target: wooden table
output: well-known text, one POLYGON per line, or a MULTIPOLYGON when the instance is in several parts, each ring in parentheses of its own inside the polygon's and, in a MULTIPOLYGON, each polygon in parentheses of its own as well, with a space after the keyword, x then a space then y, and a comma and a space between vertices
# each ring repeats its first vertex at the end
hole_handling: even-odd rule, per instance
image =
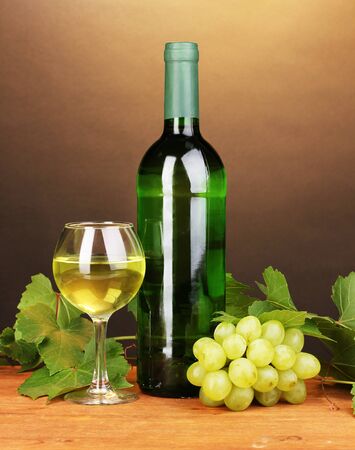
POLYGON ((60 399, 50 403, 44 398, 35 401, 17 394, 16 389, 25 378, 26 374, 17 374, 14 367, 0 367, 0 449, 76 449, 113 449, 118 450, 157 449, 161 450, 182 449, 224 450, 229 449, 300 449, 304 450, 323 449, 355 450, 355 418, 352 413, 350 396, 347 390, 338 387, 326 386, 327 400, 319 383, 315 381, 308 382, 309 396, 304 404, 295 406, 282 403, 272 408, 264 408, 256 405, 243 412, 238 413, 229 411, 224 408, 208 408, 201 406, 198 400, 162 399, 141 394, 139 400, 133 403, 113 406, 83 406, 71 404, 60 399))

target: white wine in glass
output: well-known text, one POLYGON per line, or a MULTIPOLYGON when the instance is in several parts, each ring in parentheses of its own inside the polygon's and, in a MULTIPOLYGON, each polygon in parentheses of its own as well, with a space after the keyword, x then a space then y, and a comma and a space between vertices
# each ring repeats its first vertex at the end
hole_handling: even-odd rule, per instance
POLYGON ((145 272, 145 259, 143 250, 132 224, 113 222, 74 222, 66 224, 57 244, 53 260, 53 270, 55 281, 62 295, 71 303, 81 311, 88 314, 93 321, 96 341, 96 365, 91 386, 87 389, 67 394, 65 399, 82 404, 109 404, 126 403, 137 399, 136 393, 113 389, 109 382, 105 362, 105 343, 107 323, 112 313, 128 304, 137 293, 142 283, 145 272))

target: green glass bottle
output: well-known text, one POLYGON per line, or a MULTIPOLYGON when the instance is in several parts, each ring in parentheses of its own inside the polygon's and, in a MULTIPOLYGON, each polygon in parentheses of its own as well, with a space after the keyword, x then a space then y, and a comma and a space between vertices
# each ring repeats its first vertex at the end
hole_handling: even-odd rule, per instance
POLYGON ((213 312, 225 309, 225 219, 226 177, 222 162, 215 150, 201 137, 199 125, 198 84, 198 44, 187 42, 166 43, 165 52, 165 119, 163 135, 153 144, 142 159, 137 179, 138 213, 138 232, 146 254, 146 273, 138 303, 138 383, 143 391, 153 395, 171 397, 184 397, 195 396, 199 389, 189 384, 186 378, 186 370, 193 361, 192 345, 199 338, 212 333, 211 320, 213 312))

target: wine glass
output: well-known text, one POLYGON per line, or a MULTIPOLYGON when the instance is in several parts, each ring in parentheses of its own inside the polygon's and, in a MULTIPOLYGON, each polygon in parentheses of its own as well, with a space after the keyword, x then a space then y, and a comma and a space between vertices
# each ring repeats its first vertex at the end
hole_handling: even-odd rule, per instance
POLYGON ((73 392, 66 395, 66 399, 79 404, 114 404, 131 402, 137 399, 137 395, 132 392, 114 389, 110 384, 106 368, 105 341, 108 320, 112 313, 128 304, 137 293, 142 283, 145 272, 145 262, 144 251, 131 223, 101 222, 72 222, 65 225, 55 249, 53 261, 53 272, 56 283, 62 295, 79 310, 89 315, 93 322, 96 348, 96 364, 91 385, 88 389, 73 392))

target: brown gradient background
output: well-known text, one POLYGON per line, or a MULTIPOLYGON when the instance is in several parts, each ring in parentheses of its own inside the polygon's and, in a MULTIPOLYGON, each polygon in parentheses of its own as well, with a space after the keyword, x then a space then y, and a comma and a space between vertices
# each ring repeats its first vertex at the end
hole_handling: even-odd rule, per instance
MULTIPOLYGON (((32 273, 42 272, 50 276, 52 251, 63 223, 72 220, 117 219, 134 221, 136 216, 135 176, 141 157, 149 145, 161 134, 163 115, 163 46, 166 41, 189 40, 198 42, 200 47, 200 87, 201 127, 206 138, 216 147, 224 162, 228 173, 228 269, 248 283, 257 278, 265 266, 271 264, 286 272, 296 302, 300 307, 323 313, 334 313, 330 298, 330 286, 338 274, 345 274, 354 269, 355 181, 355 0, 243 0, 239 1, 185 0, 0 0, 1 90, 1 306, 0 326, 12 324, 20 294, 32 273)), ((133 332, 134 322, 126 315, 118 314, 110 326, 111 333, 133 332)))

